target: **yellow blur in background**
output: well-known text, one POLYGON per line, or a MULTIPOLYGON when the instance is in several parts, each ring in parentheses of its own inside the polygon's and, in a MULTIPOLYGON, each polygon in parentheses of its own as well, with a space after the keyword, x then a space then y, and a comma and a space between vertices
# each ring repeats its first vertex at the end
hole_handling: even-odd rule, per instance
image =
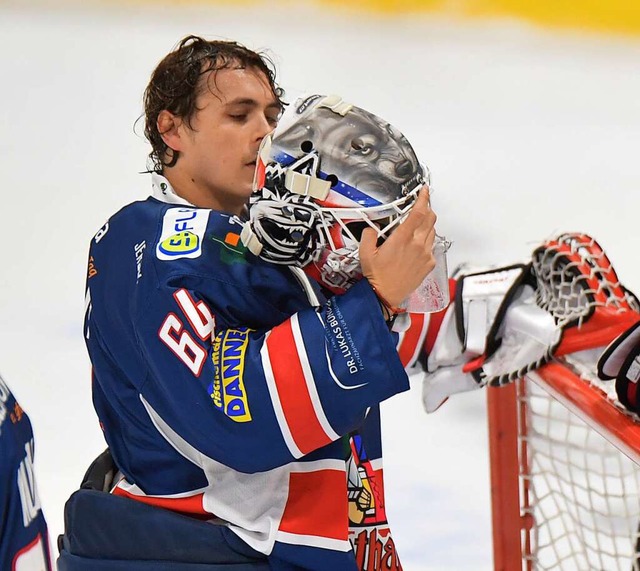
MULTIPOLYGON (((564 27, 631 34, 640 34, 640 2, 636 0, 513 0, 353 0, 347 4, 354 7, 391 13, 424 12, 434 12, 447 15, 467 17, 514 17, 553 27, 564 27)), ((341 6, 346 4, 338 0, 321 0, 320 3, 341 6)))
MULTIPOLYGON (((309 4, 325 6, 337 11, 342 10, 350 12, 357 11, 391 15, 401 15, 423 13, 462 19, 493 18, 515 18, 552 28, 578 30, 612 34, 640 36, 640 0, 439 0, 312 0, 309 4)), ((152 3, 178 5, 219 5, 244 7, 264 4, 264 0, 136 0, 141 3, 148 4, 152 3)), ((272 0, 269 4, 301 4, 300 0, 281 0, 277 3, 272 0)), ((135 0, 115 0, 121 4, 136 4, 135 0)), ((112 3, 106 0, 102 3, 112 3)))

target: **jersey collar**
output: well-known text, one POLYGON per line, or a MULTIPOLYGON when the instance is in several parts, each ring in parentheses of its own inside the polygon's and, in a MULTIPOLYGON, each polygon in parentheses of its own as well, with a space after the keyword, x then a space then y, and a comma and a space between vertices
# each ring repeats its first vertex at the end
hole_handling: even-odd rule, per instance
POLYGON ((152 196, 156 199, 162 202, 187 206, 194 207, 194 205, 177 195, 168 180, 163 176, 155 172, 151 173, 152 181, 152 196))

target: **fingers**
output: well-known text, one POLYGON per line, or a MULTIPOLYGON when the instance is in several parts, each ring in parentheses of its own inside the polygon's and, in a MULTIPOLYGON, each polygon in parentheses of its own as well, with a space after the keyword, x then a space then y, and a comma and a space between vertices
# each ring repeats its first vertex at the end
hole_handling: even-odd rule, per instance
POLYGON ((364 229, 361 236, 359 247, 359 256, 363 271, 363 275, 367 275, 372 259, 377 251, 377 241, 378 237, 377 233, 374 229, 369 227, 364 229))
MULTIPOLYGON (((437 218, 430 206, 429 201, 429 192, 427 187, 423 187, 420 191, 417 199, 406 218, 394 232, 391 236, 393 239, 393 234, 397 233, 400 235, 413 235, 416 239, 425 243, 429 240, 434 229, 437 218)), ((396 239, 401 240, 400 236, 396 239)))
POLYGON ((424 209, 430 208, 430 199, 429 188, 425 184, 420 190, 418 194, 418 198, 417 198, 413 208, 424 209))
POLYGON ((366 227, 362 232, 360 243, 360 252, 373 252, 377 247, 377 243, 378 235, 376 231, 370 227, 366 227))
POLYGON ((405 222, 413 219, 422 222, 424 217, 430 219, 431 225, 435 224, 436 217, 430 205, 430 196, 428 187, 424 186, 420 190, 416 201, 411 209, 405 222))

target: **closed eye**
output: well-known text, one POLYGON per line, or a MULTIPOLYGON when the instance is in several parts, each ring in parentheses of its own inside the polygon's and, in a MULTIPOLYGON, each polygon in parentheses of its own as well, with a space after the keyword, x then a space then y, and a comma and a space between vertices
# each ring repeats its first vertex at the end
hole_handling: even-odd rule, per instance
POLYGON ((271 126, 275 128, 277 126, 279 118, 279 116, 276 117, 266 116, 267 123, 271 126))

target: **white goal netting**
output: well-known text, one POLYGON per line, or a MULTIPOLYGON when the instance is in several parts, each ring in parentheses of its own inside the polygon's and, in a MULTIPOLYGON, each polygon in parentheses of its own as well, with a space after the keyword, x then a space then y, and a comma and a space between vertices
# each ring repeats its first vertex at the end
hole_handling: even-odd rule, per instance
POLYGON ((639 300, 621 284, 611 262, 595 239, 585 234, 568 233, 549 240, 532 252, 532 268, 536 281, 536 304, 550 313, 563 332, 560 343, 550 351, 547 364, 524 373, 525 378, 503 388, 490 388, 488 392, 495 569, 502 571, 640 571, 640 419, 626 411, 616 398, 614 382, 602 382, 597 377, 597 360, 604 347, 640 318, 639 300))
POLYGON ((578 383, 569 390, 570 394, 563 394, 566 388, 547 385, 543 370, 518 384, 519 446, 521 501, 521 514, 531 527, 523 536, 523 568, 534 571, 553 570, 570 571, 640 571, 638 559, 640 514, 640 449, 635 450, 635 428, 640 435, 640 424, 617 403, 613 383, 603 383, 596 378, 592 353, 564 358, 562 364, 578 383), (603 417, 593 409, 595 405, 611 409, 608 416, 603 417), (618 439, 618 431, 623 432, 623 439, 618 439))

